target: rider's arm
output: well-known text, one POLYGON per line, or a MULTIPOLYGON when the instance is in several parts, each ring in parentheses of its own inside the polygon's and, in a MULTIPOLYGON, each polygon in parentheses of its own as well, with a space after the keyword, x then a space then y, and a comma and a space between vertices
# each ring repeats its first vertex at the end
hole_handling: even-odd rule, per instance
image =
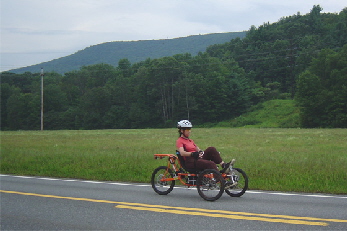
MULTIPOLYGON (((179 153, 180 151, 181 156, 191 156, 191 153, 193 152, 186 152, 183 147, 179 147, 181 148, 178 148, 179 153)), ((197 147, 196 146, 196 151, 200 151, 201 150, 197 147)))
POLYGON ((178 148, 179 153, 180 151, 181 156, 191 156, 191 153, 193 152, 186 152, 183 147, 179 147, 181 148, 178 148))

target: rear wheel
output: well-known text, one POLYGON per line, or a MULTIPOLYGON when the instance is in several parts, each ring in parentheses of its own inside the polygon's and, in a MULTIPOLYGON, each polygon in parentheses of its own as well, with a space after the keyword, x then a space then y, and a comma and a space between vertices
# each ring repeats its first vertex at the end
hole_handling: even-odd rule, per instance
POLYGON ((153 171, 151 179, 151 184, 154 191, 160 195, 166 195, 172 191, 175 185, 175 180, 167 181, 165 181, 165 179, 170 178, 174 177, 173 176, 172 170, 168 168, 165 166, 160 166, 153 171))
POLYGON ((226 179, 225 177, 225 192, 232 197, 239 197, 243 195, 248 188, 248 178, 245 172, 241 169, 237 168, 233 168, 228 174, 226 179))
POLYGON ((197 189, 200 196, 204 199, 208 201, 214 201, 220 198, 223 193, 224 189, 224 180, 221 174, 217 171, 213 169, 207 169, 200 173, 197 180, 197 189))

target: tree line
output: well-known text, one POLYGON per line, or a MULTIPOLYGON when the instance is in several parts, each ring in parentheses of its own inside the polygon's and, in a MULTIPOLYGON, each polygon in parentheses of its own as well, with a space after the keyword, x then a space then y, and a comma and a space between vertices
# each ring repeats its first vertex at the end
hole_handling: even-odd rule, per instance
MULTIPOLYGON (((188 53, 156 59, 149 59, 133 64, 126 58, 119 61, 116 67, 103 63, 83 67, 78 70, 68 72, 63 75, 53 72, 44 74, 44 129, 102 129, 125 128, 158 128, 175 126, 176 121, 183 119, 190 119, 196 124, 207 125, 234 118, 248 111, 256 104, 271 99, 295 99, 300 108, 301 127, 347 127, 347 68, 347 7, 338 14, 321 14, 321 6, 314 6, 308 15, 299 14, 282 18, 276 23, 271 24, 267 23, 257 28, 252 26, 244 39, 236 38, 227 43, 212 45, 206 51, 194 56, 188 53)), ((34 130, 40 128, 40 95, 41 88, 40 73, 31 73, 17 74, 4 71, 1 75, 1 130, 34 130)))

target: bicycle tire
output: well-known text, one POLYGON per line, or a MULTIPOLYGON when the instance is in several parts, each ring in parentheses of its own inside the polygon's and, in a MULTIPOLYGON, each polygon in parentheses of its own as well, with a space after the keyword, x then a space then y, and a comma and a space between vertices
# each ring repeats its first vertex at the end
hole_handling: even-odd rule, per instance
POLYGON ((224 186, 225 182, 222 176, 219 172, 214 169, 207 169, 200 173, 197 180, 197 190, 200 196, 205 200, 210 201, 214 201, 220 198, 222 195, 224 191, 224 186))
POLYGON ((228 174, 228 178, 224 179, 226 180, 225 187, 225 191, 229 196, 234 197, 240 197, 245 193, 248 188, 248 177, 245 172, 241 169, 237 168, 233 168, 228 174))
POLYGON ((162 178, 171 178, 174 176, 172 170, 168 168, 165 166, 160 166, 153 171, 151 179, 151 184, 153 189, 157 194, 162 195, 166 195, 172 191, 175 185, 175 180, 169 181, 161 181, 162 178))

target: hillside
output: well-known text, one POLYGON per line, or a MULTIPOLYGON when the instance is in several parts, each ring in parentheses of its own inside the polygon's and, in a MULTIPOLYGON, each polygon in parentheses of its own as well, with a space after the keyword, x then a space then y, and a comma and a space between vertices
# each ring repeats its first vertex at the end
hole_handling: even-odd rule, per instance
POLYGON ((62 74, 73 70, 77 70, 81 67, 101 63, 106 63, 114 66, 118 66, 118 60, 126 58, 132 63, 143 61, 148 58, 152 59, 175 55, 176 54, 188 53, 195 55, 200 52, 204 52, 208 46, 212 45, 225 43, 237 37, 244 38, 247 32, 231 32, 229 33, 218 33, 202 35, 196 35, 172 39, 153 40, 131 41, 122 41, 108 42, 88 47, 73 54, 46 62, 26 67, 10 70, 9 72, 20 74, 26 72, 37 73, 43 66, 46 73, 53 71, 62 74))
POLYGON ((218 125, 220 126, 243 127, 253 127, 284 128, 292 128, 299 127, 299 108, 295 104, 295 100, 270 100, 265 102, 261 103, 254 107, 252 111, 244 114, 228 122, 223 122, 218 125))

